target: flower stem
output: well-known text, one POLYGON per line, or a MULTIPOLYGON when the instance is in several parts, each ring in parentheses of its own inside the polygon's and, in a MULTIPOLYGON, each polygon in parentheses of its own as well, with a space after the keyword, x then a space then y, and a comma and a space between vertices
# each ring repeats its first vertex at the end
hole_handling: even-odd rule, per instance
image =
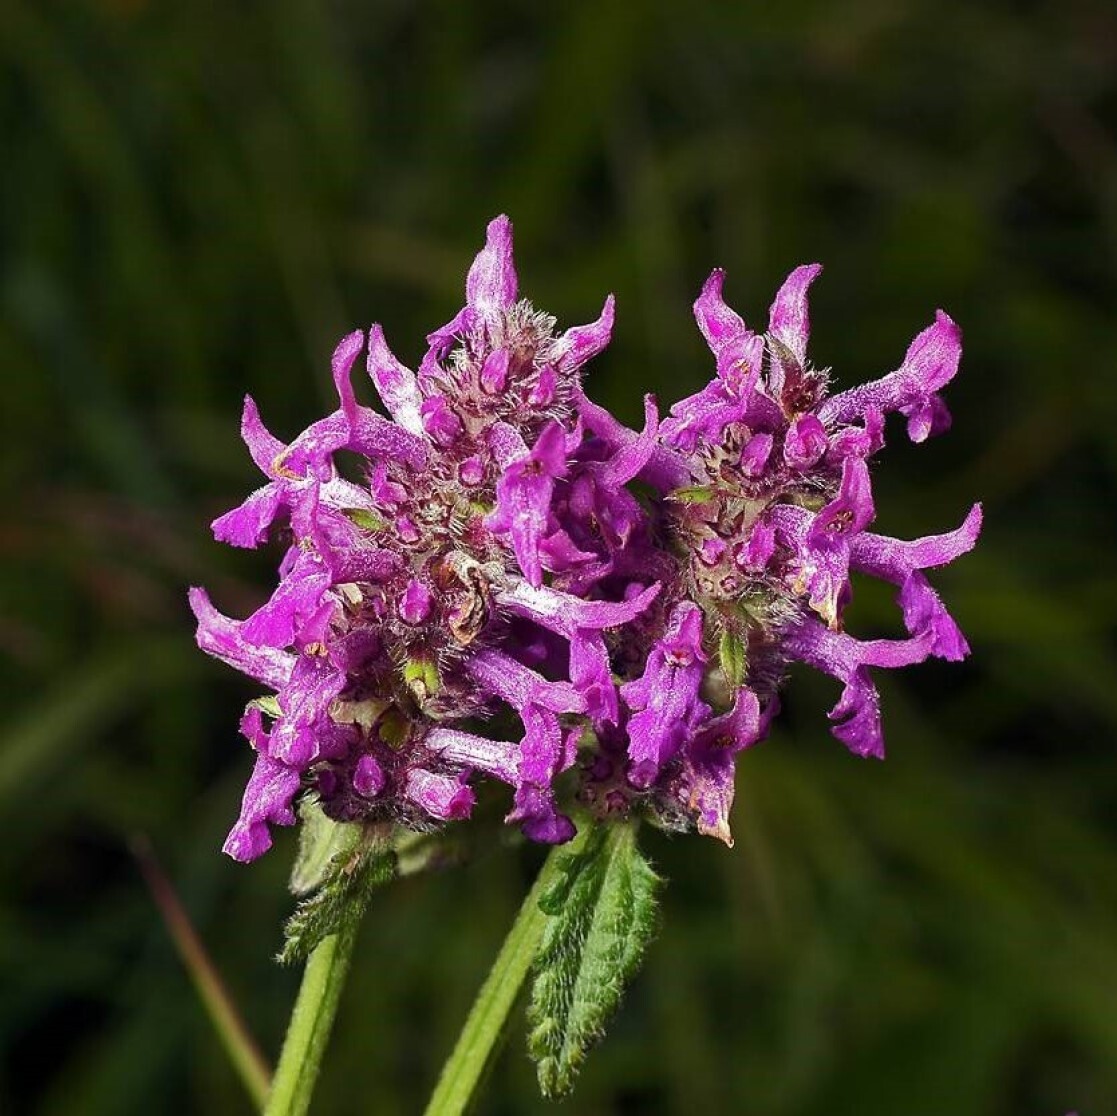
POLYGON ((560 862, 566 854, 579 849, 590 826, 584 825, 571 843, 552 850, 527 896, 475 1001, 454 1049, 444 1066, 434 1092, 425 1111, 425 1116, 458 1116, 465 1111, 486 1068, 536 954, 546 919, 539 906, 540 898, 558 876, 560 862))
POLYGON ((292 1014, 280 1059, 264 1111, 264 1116, 304 1116, 308 1109, 347 973, 359 925, 359 918, 345 918, 338 932, 323 939, 310 955, 292 1014))

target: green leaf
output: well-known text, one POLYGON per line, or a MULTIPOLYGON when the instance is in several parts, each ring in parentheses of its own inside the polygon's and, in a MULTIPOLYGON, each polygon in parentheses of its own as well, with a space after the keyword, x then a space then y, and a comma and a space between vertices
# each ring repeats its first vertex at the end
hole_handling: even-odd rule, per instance
POLYGON ((740 635, 727 627, 722 633, 719 643, 719 660, 722 671, 731 689, 736 692, 742 685, 747 667, 747 645, 740 635))
POLYGON ((268 716, 274 719, 279 719, 283 714, 276 695, 264 695, 251 701, 249 705, 259 709, 268 716))
POLYGON ((604 1029, 619 1004, 625 985, 636 972, 656 928, 657 890, 661 882, 635 844, 635 825, 626 823, 597 827, 580 853, 569 854, 560 866, 562 876, 542 895, 539 906, 547 918, 536 960, 529 1015, 529 1050, 536 1063, 540 1090, 546 1098, 559 1098, 569 1093, 587 1051, 604 1035, 604 1029))
POLYGON ((324 883, 333 864, 347 858, 354 852, 361 838, 361 829, 359 825, 337 822, 327 817, 317 799, 305 799, 299 809, 299 843, 289 882, 291 892, 297 896, 307 895, 324 883))
POLYGON ((356 526, 371 531, 376 532, 385 530, 388 525, 385 519, 372 510, 353 508, 342 509, 344 515, 356 526))
POLYGON ((416 657, 407 659, 404 664, 402 673, 405 682, 421 707, 430 698, 437 694, 441 686, 441 682, 437 666, 431 659, 416 657))
POLYGON ((374 891, 392 880, 396 874, 396 855, 381 843, 361 843, 346 857, 333 856, 329 863, 329 870, 317 891, 301 903, 284 927, 285 943, 277 959, 282 965, 306 961, 317 946, 327 937, 353 928, 360 920, 374 891))
POLYGON ((690 504, 702 504, 710 502, 714 497, 714 490, 708 486, 697 485, 682 487, 671 492, 667 498, 676 502, 690 504))

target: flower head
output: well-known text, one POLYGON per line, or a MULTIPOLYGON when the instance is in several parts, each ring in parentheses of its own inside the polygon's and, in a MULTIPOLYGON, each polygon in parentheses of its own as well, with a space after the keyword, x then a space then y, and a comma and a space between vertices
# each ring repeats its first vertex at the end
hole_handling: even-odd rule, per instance
MULTIPOLYGON (((659 532, 678 559, 673 575, 665 577, 660 616, 644 615, 646 666, 620 689, 619 727, 604 743, 611 763, 589 768, 587 797, 599 807, 634 809, 641 801, 670 825, 695 828, 728 841, 734 754, 761 739, 777 707, 777 694, 789 663, 802 661, 839 679, 844 689, 830 714, 834 734, 857 756, 884 756, 879 699, 869 668, 907 666, 932 655, 955 660, 967 654, 966 641, 922 571, 950 561, 973 547, 981 527, 981 506, 974 505, 961 528, 908 543, 868 531, 876 516, 869 461, 883 447, 884 416, 900 412, 915 442, 946 429, 949 417, 938 393, 956 373, 961 349, 959 329, 944 312, 914 340, 898 370, 872 383, 833 395, 827 374, 809 361, 809 288, 822 269, 813 264, 794 269, 774 298, 766 332, 754 332, 722 299, 724 273, 713 271, 694 305, 695 319, 715 358, 716 376, 702 391, 676 404, 658 430, 657 446, 645 453, 641 477, 661 494, 659 532), (852 596, 851 572, 871 574, 896 584, 908 639, 859 641, 843 632, 843 614, 852 596), (618 763, 626 778, 615 781, 618 763)), ((618 453, 636 443, 636 436, 608 424, 591 405, 582 416, 618 453)))
POLYGON ((955 531, 906 542, 875 533, 870 461, 883 446, 885 415, 898 411, 915 442, 946 429, 950 419, 939 394, 958 369, 960 332, 944 312, 913 341, 896 372, 836 395, 809 357, 809 288, 822 270, 814 264, 794 270, 775 297, 765 332, 755 332, 723 301, 723 272, 713 271, 693 306, 716 363, 712 382, 663 417, 649 395, 641 431, 628 430, 583 391, 582 368, 610 341, 613 298, 593 323, 559 332, 553 319, 519 298, 510 222, 499 217, 467 274, 465 307, 427 338, 427 351, 414 372, 393 356, 380 326, 342 338, 332 358, 338 407, 286 445, 267 431, 251 398, 245 402, 241 433, 265 483, 212 526, 217 539, 250 548, 277 536, 287 543, 273 596, 244 621, 219 614, 202 589, 191 590, 200 646, 275 693, 250 705, 241 725, 257 759, 225 851, 247 861, 270 847, 270 825, 293 823, 296 797, 312 792, 336 821, 388 821, 421 830, 470 816, 478 778, 510 787, 509 821, 535 841, 562 842, 575 831, 556 795, 556 780, 573 767, 580 800, 600 815, 639 810, 671 828, 693 828, 728 842, 736 756, 766 735, 788 664, 801 661, 834 677, 843 687, 830 716, 834 734, 857 756, 883 756, 881 715, 871 670, 965 656, 969 647, 924 573, 972 549, 981 526, 979 505, 955 531), (855 572, 895 585, 907 637, 860 641, 843 630, 855 572), (389 418, 359 403, 350 377, 361 354, 389 418))
POLYGON ((191 593, 201 647, 277 691, 275 701, 246 714, 244 730, 259 759, 226 851, 239 860, 253 859, 271 844, 267 825, 293 822, 292 802, 302 789, 316 792, 328 814, 340 820, 389 819, 419 828, 468 815, 475 799, 468 782, 476 772, 507 783, 515 790, 511 819, 537 840, 564 841, 574 829, 556 810, 552 782, 574 759, 565 740, 571 715, 616 708, 615 687, 606 670, 586 668, 586 647, 601 655, 603 632, 631 620, 659 590, 648 582, 629 600, 608 602, 543 586, 544 571, 600 555, 571 549, 563 540, 596 538, 562 489, 583 438, 575 407, 583 364, 607 345, 612 325, 612 299, 595 323, 557 334, 554 319, 519 299, 509 220, 496 218, 466 280, 466 306, 434 334, 417 374, 395 359, 378 325, 367 335, 367 369, 391 419, 357 403, 351 372, 366 343, 360 331, 343 338, 332 359, 339 407, 285 446, 264 428, 254 403, 247 399, 241 432, 267 483, 213 526, 219 540, 256 547, 278 530, 290 542, 273 596, 244 622, 221 616, 201 589, 191 593), (489 720, 506 707, 523 723, 519 739, 490 739, 464 727, 489 720), (557 661, 540 664, 531 657, 538 642, 556 639, 568 649, 557 661), (337 465, 344 454, 355 459, 363 484, 344 479, 337 465))

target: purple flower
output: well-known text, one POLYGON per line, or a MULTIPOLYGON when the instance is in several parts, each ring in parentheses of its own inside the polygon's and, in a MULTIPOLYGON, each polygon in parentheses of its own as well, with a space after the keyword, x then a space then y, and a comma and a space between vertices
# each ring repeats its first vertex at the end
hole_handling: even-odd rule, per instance
POLYGON ((707 658, 702 649, 702 613, 696 605, 682 602, 673 610, 664 636, 652 647, 642 676, 622 686, 621 695, 632 714, 628 722, 630 779, 636 786, 648 786, 709 715, 711 709, 698 697, 707 658))
POLYGON ((715 837, 732 848, 733 842, 729 826, 729 814, 734 797, 735 758, 739 752, 762 739, 767 730, 767 724, 778 705, 772 701, 763 717, 757 695, 747 688, 740 688, 731 710, 707 721, 688 744, 680 767, 678 799, 686 804, 700 833, 715 837))
POLYGON ((598 816, 637 811, 670 828, 694 829, 729 843, 736 756, 766 736, 789 663, 802 662, 835 678, 843 688, 830 714, 834 734, 859 756, 884 755, 879 699, 870 671, 967 654, 966 641, 925 574, 974 547, 982 520, 978 505, 955 531, 906 542, 875 533, 870 461, 884 445, 884 416, 898 411, 916 442, 950 423, 940 392, 958 370, 959 330, 944 313, 915 339, 895 373, 835 395, 809 358, 809 288, 822 270, 815 264, 793 270, 773 300, 766 332, 753 332, 723 298, 724 273, 713 271, 693 306, 697 323, 714 356, 715 376, 703 390, 675 404, 661 423, 655 399, 645 397, 643 430, 629 430, 585 393, 582 368, 609 343, 615 314, 611 295, 596 321, 564 331, 519 295, 509 219, 498 217, 467 274, 464 307, 432 334, 415 372, 395 358, 379 325, 343 337, 331 359, 338 406, 285 445, 265 428, 251 398, 245 401, 241 433, 265 483, 213 526, 218 540, 255 548, 281 531, 287 545, 271 597, 242 622, 221 615, 201 588, 190 592, 201 648, 269 688, 275 696, 250 705, 241 727, 257 758, 226 852, 249 861, 270 847, 269 825, 293 823, 297 796, 314 793, 330 818, 428 829, 470 816, 479 779, 503 783, 511 799, 506 819, 535 841, 563 842, 575 833, 562 797, 568 784, 598 816), (853 572, 894 584, 908 638, 861 641, 843 631, 853 572), (358 403, 350 376, 367 342, 366 368, 389 417, 358 403), (340 453, 358 468, 340 474, 340 453))
POLYGON ((556 480, 566 476, 566 435, 559 422, 552 422, 545 427, 532 448, 508 464, 496 487, 496 511, 486 520, 486 526, 496 534, 509 536, 521 570, 531 585, 540 586, 542 579, 542 566, 539 551, 540 543, 551 521, 551 508, 556 480))
POLYGON ((884 413, 898 411, 906 417, 908 434, 913 442, 920 442, 949 428, 950 416, 938 392, 956 375, 961 355, 961 331, 946 313, 939 309, 936 314, 936 321, 913 340, 899 369, 883 378, 839 394, 826 401, 819 410, 819 418, 826 424, 844 423, 865 414, 870 407, 884 413))
POLYGON ((553 781, 574 761, 574 746, 586 718, 605 724, 619 719, 619 701, 604 633, 632 622, 658 595, 659 584, 599 586, 604 574, 588 575, 579 594, 544 584, 544 571, 575 561, 584 579, 600 550, 578 551, 572 539, 597 539, 592 514, 611 515, 612 532, 628 537, 635 503, 623 489, 654 450, 654 420, 645 435, 594 464, 584 463, 583 443, 592 438, 577 413, 581 369, 609 340, 614 315, 611 297, 597 321, 558 334, 553 319, 519 299, 509 221, 497 218, 466 278, 466 305, 448 324, 432 333, 417 375, 394 357, 378 325, 368 333, 367 370, 391 419, 357 403, 350 375, 367 339, 359 331, 342 338, 331 360, 339 407, 285 445, 265 430, 253 401, 246 400, 241 432, 266 484, 213 526, 219 540, 256 547, 282 526, 291 538, 272 597, 243 622, 218 614, 202 590, 191 591, 200 646, 275 691, 270 727, 254 706, 246 719, 246 733, 259 755, 241 815, 225 850, 238 859, 251 859, 269 846, 268 824, 290 822, 293 797, 312 790, 337 820, 382 820, 422 828, 468 816, 475 800, 469 779, 490 776, 513 787, 510 818, 535 840, 565 841, 574 831, 555 803, 553 781), (519 740, 488 739, 463 730, 507 707, 523 722, 519 740), (569 490, 570 461, 594 480, 594 496, 582 522, 569 490), (364 465, 365 484, 343 479, 335 458, 342 452, 364 465))
POLYGON ((269 755, 269 738, 263 727, 262 715, 258 708, 250 707, 242 718, 241 731, 257 753, 256 764, 244 794, 241 815, 225 841, 224 851, 234 859, 246 861, 256 858, 272 845, 268 824, 291 825, 296 821, 292 803, 300 788, 299 772, 269 755))
MULTIPOLYGON (((600 757, 587 760, 583 798, 599 812, 645 808, 670 828, 694 828, 727 841, 735 755, 762 737, 778 707, 778 692, 789 663, 803 662, 838 679, 843 689, 830 715, 834 734, 858 756, 884 755, 880 705, 870 669, 908 666, 932 655, 955 660, 967 654, 967 643, 923 571, 954 559, 974 546, 982 521, 978 505, 955 532, 906 543, 868 531, 876 516, 869 461, 884 445, 884 415, 900 412, 914 441, 944 429, 948 420, 939 392, 958 369, 959 330, 945 314, 916 338, 896 373, 831 397, 826 375, 810 363, 808 290, 822 269, 811 265, 793 270, 772 303, 767 332, 755 334, 722 297, 724 273, 713 271, 694 306, 697 323, 715 358, 716 376, 705 389, 675 405, 658 430, 659 448, 642 449, 639 477, 663 496, 650 537, 662 540, 649 557, 649 530, 612 539, 606 551, 610 571, 640 568, 669 551, 675 564, 660 574, 662 610, 642 612, 628 627, 630 641, 647 649, 632 657, 619 690, 623 701, 617 722, 597 718, 600 757), (843 613, 852 596, 851 570, 894 583, 909 639, 860 641, 843 632, 843 613)), ((584 423, 610 453, 626 451, 641 439, 586 400, 579 405, 584 423)), ((573 463, 569 506, 576 511, 595 503, 578 495, 578 462, 573 463)), ((579 674, 601 677, 587 647, 579 650, 579 674)), ((595 546, 572 534, 579 547, 592 551, 595 546)))
POLYGON ((828 715, 836 724, 832 731, 856 755, 884 758, 884 744, 880 718, 879 697, 867 667, 899 668, 923 661, 930 652, 932 633, 928 630, 911 639, 859 641, 843 633, 832 631, 808 617, 785 635, 784 650, 788 659, 803 662, 838 679, 845 685, 839 701, 828 715))
MULTIPOLYGON (((883 755, 878 698, 867 668, 907 666, 932 654, 955 660, 968 651, 963 636, 921 571, 952 560, 974 545, 981 522, 977 506, 956 533, 905 543, 866 531, 876 515, 867 460, 883 446, 883 414, 896 410, 906 417, 914 441, 944 428, 945 409, 937 393, 956 372, 960 353, 960 332, 945 313, 915 339, 898 371, 863 387, 827 397, 827 378, 809 364, 808 289, 822 269, 814 264, 794 270, 777 295, 770 312, 763 368, 751 366, 742 386, 738 418, 722 427, 705 421, 701 394, 673 410, 679 419, 668 435, 677 449, 693 446, 688 462, 692 482, 704 494, 702 502, 672 501, 669 524, 691 549, 696 599, 725 618, 728 643, 743 672, 742 685, 756 688, 763 704, 771 702, 784 663, 801 660, 838 678, 845 687, 832 713, 835 734, 859 755, 883 755), (859 642, 841 631, 843 610, 852 596, 850 569, 884 578, 899 586, 899 599, 910 640, 859 642), (734 556, 737 577, 710 570, 710 555, 723 555, 719 542, 734 556)), ((722 275, 715 271, 696 304, 696 318, 717 360, 718 381, 724 384, 727 347, 752 339, 745 323, 721 301, 722 275)))

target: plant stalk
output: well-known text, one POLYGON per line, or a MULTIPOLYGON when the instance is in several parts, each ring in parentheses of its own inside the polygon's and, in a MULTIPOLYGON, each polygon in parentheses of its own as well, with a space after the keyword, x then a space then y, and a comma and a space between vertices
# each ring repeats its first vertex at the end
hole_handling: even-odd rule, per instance
POLYGON ((308 1110, 348 970, 360 922, 358 918, 345 918, 338 932, 323 939, 308 958, 278 1065, 264 1111, 264 1116, 303 1116, 308 1110))
POLYGON ((539 899, 559 875, 559 863, 566 855, 579 849, 591 827, 585 824, 571 843, 554 848, 544 863, 534 884, 526 897, 486 980, 475 1001, 452 1053, 446 1062, 424 1116, 461 1116, 466 1110, 487 1067, 536 954, 546 919, 539 906, 539 899))

